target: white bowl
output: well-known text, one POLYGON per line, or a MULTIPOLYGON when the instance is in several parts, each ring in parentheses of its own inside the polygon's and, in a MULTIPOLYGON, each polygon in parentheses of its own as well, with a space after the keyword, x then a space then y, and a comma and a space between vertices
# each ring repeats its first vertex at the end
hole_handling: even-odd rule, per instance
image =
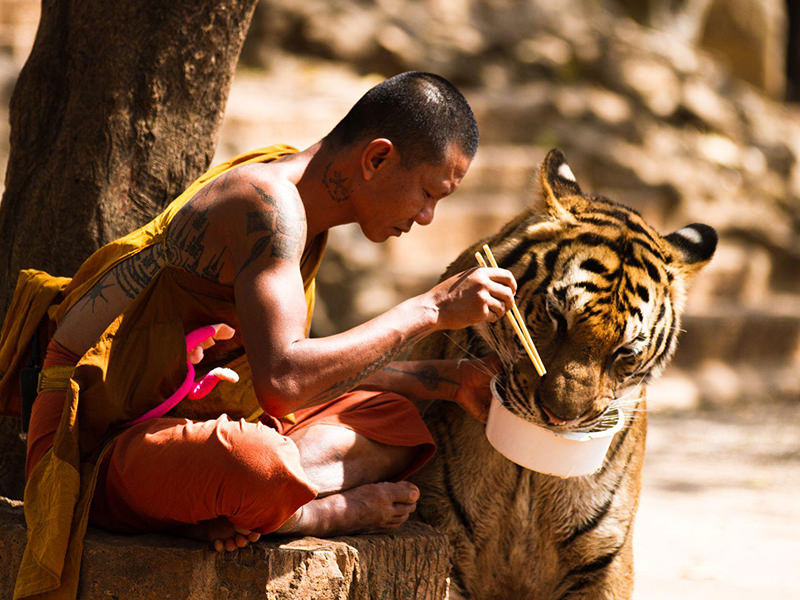
POLYGON ((497 388, 497 377, 491 381, 492 401, 486 426, 486 435, 493 447, 508 459, 528 469, 546 474, 564 478, 592 474, 601 468, 612 438, 622 427, 625 421, 623 412, 619 408, 614 408, 618 416, 614 425, 610 428, 588 432, 570 432, 558 433, 529 421, 509 411, 503 404, 497 388))

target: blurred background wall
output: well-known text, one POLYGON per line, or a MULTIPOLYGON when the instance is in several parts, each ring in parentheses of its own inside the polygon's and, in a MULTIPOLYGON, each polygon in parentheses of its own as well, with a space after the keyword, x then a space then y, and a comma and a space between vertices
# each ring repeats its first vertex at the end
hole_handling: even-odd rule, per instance
POLYGON ((797 82, 797 36, 790 38, 790 4, 780 0, 612 0, 518 1, 424 0, 418 1, 264 0, 259 4, 230 101, 217 155, 222 159, 256 145, 280 141, 303 147, 324 135, 366 88, 383 77, 408 69, 432 70, 447 76, 463 89, 476 111, 482 137, 477 159, 457 194, 441 203, 434 225, 376 247, 351 230, 337 231, 320 280, 323 300, 313 330, 322 335, 352 325, 429 286, 443 269, 466 245, 494 231, 531 200, 531 176, 549 147, 563 147, 583 187, 634 207, 665 233, 697 220, 710 223, 722 234, 718 254, 693 291, 676 366, 653 392, 658 401, 690 406, 731 402, 745 396, 752 400, 796 398, 800 393, 800 170, 800 108, 786 101, 797 82))
MULTIPOLYGON (((482 136, 477 158, 458 192, 440 204, 434 224, 382 245, 370 244, 353 227, 335 230, 319 279, 321 300, 313 333, 323 335, 349 327, 432 285, 448 263, 472 242, 490 234, 532 200, 532 175, 548 148, 563 148, 583 188, 634 207, 664 234, 696 220, 713 225, 721 235, 717 255, 693 288, 675 364, 648 392, 654 418, 637 539, 648 548, 636 548, 645 572, 645 598, 655 598, 664 564, 672 565, 668 578, 690 580, 697 596, 665 586, 663 597, 750 597, 765 581, 740 552, 762 554, 776 573, 797 573, 800 523, 797 501, 800 479, 800 104, 800 2, 785 0, 262 0, 258 7, 229 100, 215 162, 258 146, 281 142, 303 148, 322 137, 370 85, 400 71, 415 69, 439 72, 459 85, 475 109, 482 136), (749 576, 755 579, 735 587, 720 582, 749 576), (694 512, 710 528, 677 514, 694 512), (693 539, 680 547, 669 531, 693 539), (682 450, 668 441, 674 432, 682 441, 682 450), (715 521, 720 501, 730 510, 715 521), (716 580, 715 593, 701 586, 716 580)), ((0 175, 5 167, 8 139, 7 107, 16 74, 26 57, 35 32, 39 4, 34 0, 0 0, 0 175)), ((800 593, 798 586, 770 588, 777 593, 800 593)))

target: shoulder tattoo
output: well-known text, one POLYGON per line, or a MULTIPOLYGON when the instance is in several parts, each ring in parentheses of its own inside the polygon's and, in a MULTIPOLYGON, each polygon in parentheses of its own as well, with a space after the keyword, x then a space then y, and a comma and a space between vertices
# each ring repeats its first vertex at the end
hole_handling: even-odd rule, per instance
POLYGON ((264 206, 263 210, 253 211, 246 213, 246 237, 258 236, 251 246, 250 255, 240 268, 240 272, 251 263, 264 255, 287 260, 298 260, 302 254, 304 231, 305 227, 303 221, 281 210, 274 198, 268 194, 256 184, 250 183, 260 198, 264 206))
POLYGON ((107 275, 101 279, 86 293, 81 301, 84 307, 91 305, 90 310, 93 314, 95 311, 95 305, 98 300, 102 300, 102 302, 107 304, 109 302, 108 298, 104 295, 104 291, 107 288, 111 288, 113 284, 108 281, 110 275, 107 275))
POLYGON ((219 248, 217 252, 209 252, 206 241, 206 237, 209 226, 209 207, 196 212, 193 216, 170 229, 165 245, 166 258, 169 262, 213 281, 219 281, 220 274, 223 267, 223 256, 228 248, 223 246, 219 248))

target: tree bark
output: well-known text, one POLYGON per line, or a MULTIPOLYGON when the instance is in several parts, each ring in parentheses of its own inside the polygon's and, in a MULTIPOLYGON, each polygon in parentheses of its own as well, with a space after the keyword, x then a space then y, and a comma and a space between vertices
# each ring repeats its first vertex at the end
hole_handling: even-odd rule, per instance
POLYGON ((787 51, 787 100, 794 102, 800 102, 800 3, 793 0, 787 0, 786 4, 786 8, 788 20, 787 51))
POLYGON ((0 314, 4 316, 19 269, 32 266, 59 275, 70 275, 93 250, 147 222, 209 165, 236 62, 257 0, 44 0, 40 24, 32 53, 21 72, 10 103, 10 149, 5 192, 0 208, 0 314))
MULTIPOLYGON (((4 316, 20 269, 34 267, 59 275, 71 275, 94 249, 146 223, 207 168, 212 157, 234 70, 257 0, 44 0, 38 32, 30 57, 21 72, 10 102, 10 148, 5 191, 0 208, 0 316, 4 316)), ((25 446, 17 439, 18 419, 0 418, 0 494, 20 498, 25 446)))

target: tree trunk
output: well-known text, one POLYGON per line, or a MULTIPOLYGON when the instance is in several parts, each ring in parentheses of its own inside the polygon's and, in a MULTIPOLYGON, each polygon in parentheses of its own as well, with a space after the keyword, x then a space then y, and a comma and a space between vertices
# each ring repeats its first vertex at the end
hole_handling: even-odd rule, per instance
MULTIPOLYGON (((88 255, 103 244, 145 224, 207 167, 211 160, 233 73, 257 0, 44 0, 39 28, 30 57, 21 72, 10 103, 10 150, 4 198, 0 204, 0 316, 5 314, 20 268, 41 268, 55 275, 71 275, 88 255)), ((12 435, 19 422, 0 422, 0 494, 19 495, 25 447, 12 435)))
POLYGON ((800 102, 800 4, 794 0, 787 0, 786 6, 788 21, 787 73, 787 100, 794 102, 800 102))
POLYGON ((257 0, 101 0, 67 1, 45 0, 34 48, 19 77, 10 105, 10 149, 5 192, 0 210, 0 314, 4 315, 19 268, 36 267, 58 275, 71 275, 92 250, 148 221, 210 164, 232 76, 257 0))

